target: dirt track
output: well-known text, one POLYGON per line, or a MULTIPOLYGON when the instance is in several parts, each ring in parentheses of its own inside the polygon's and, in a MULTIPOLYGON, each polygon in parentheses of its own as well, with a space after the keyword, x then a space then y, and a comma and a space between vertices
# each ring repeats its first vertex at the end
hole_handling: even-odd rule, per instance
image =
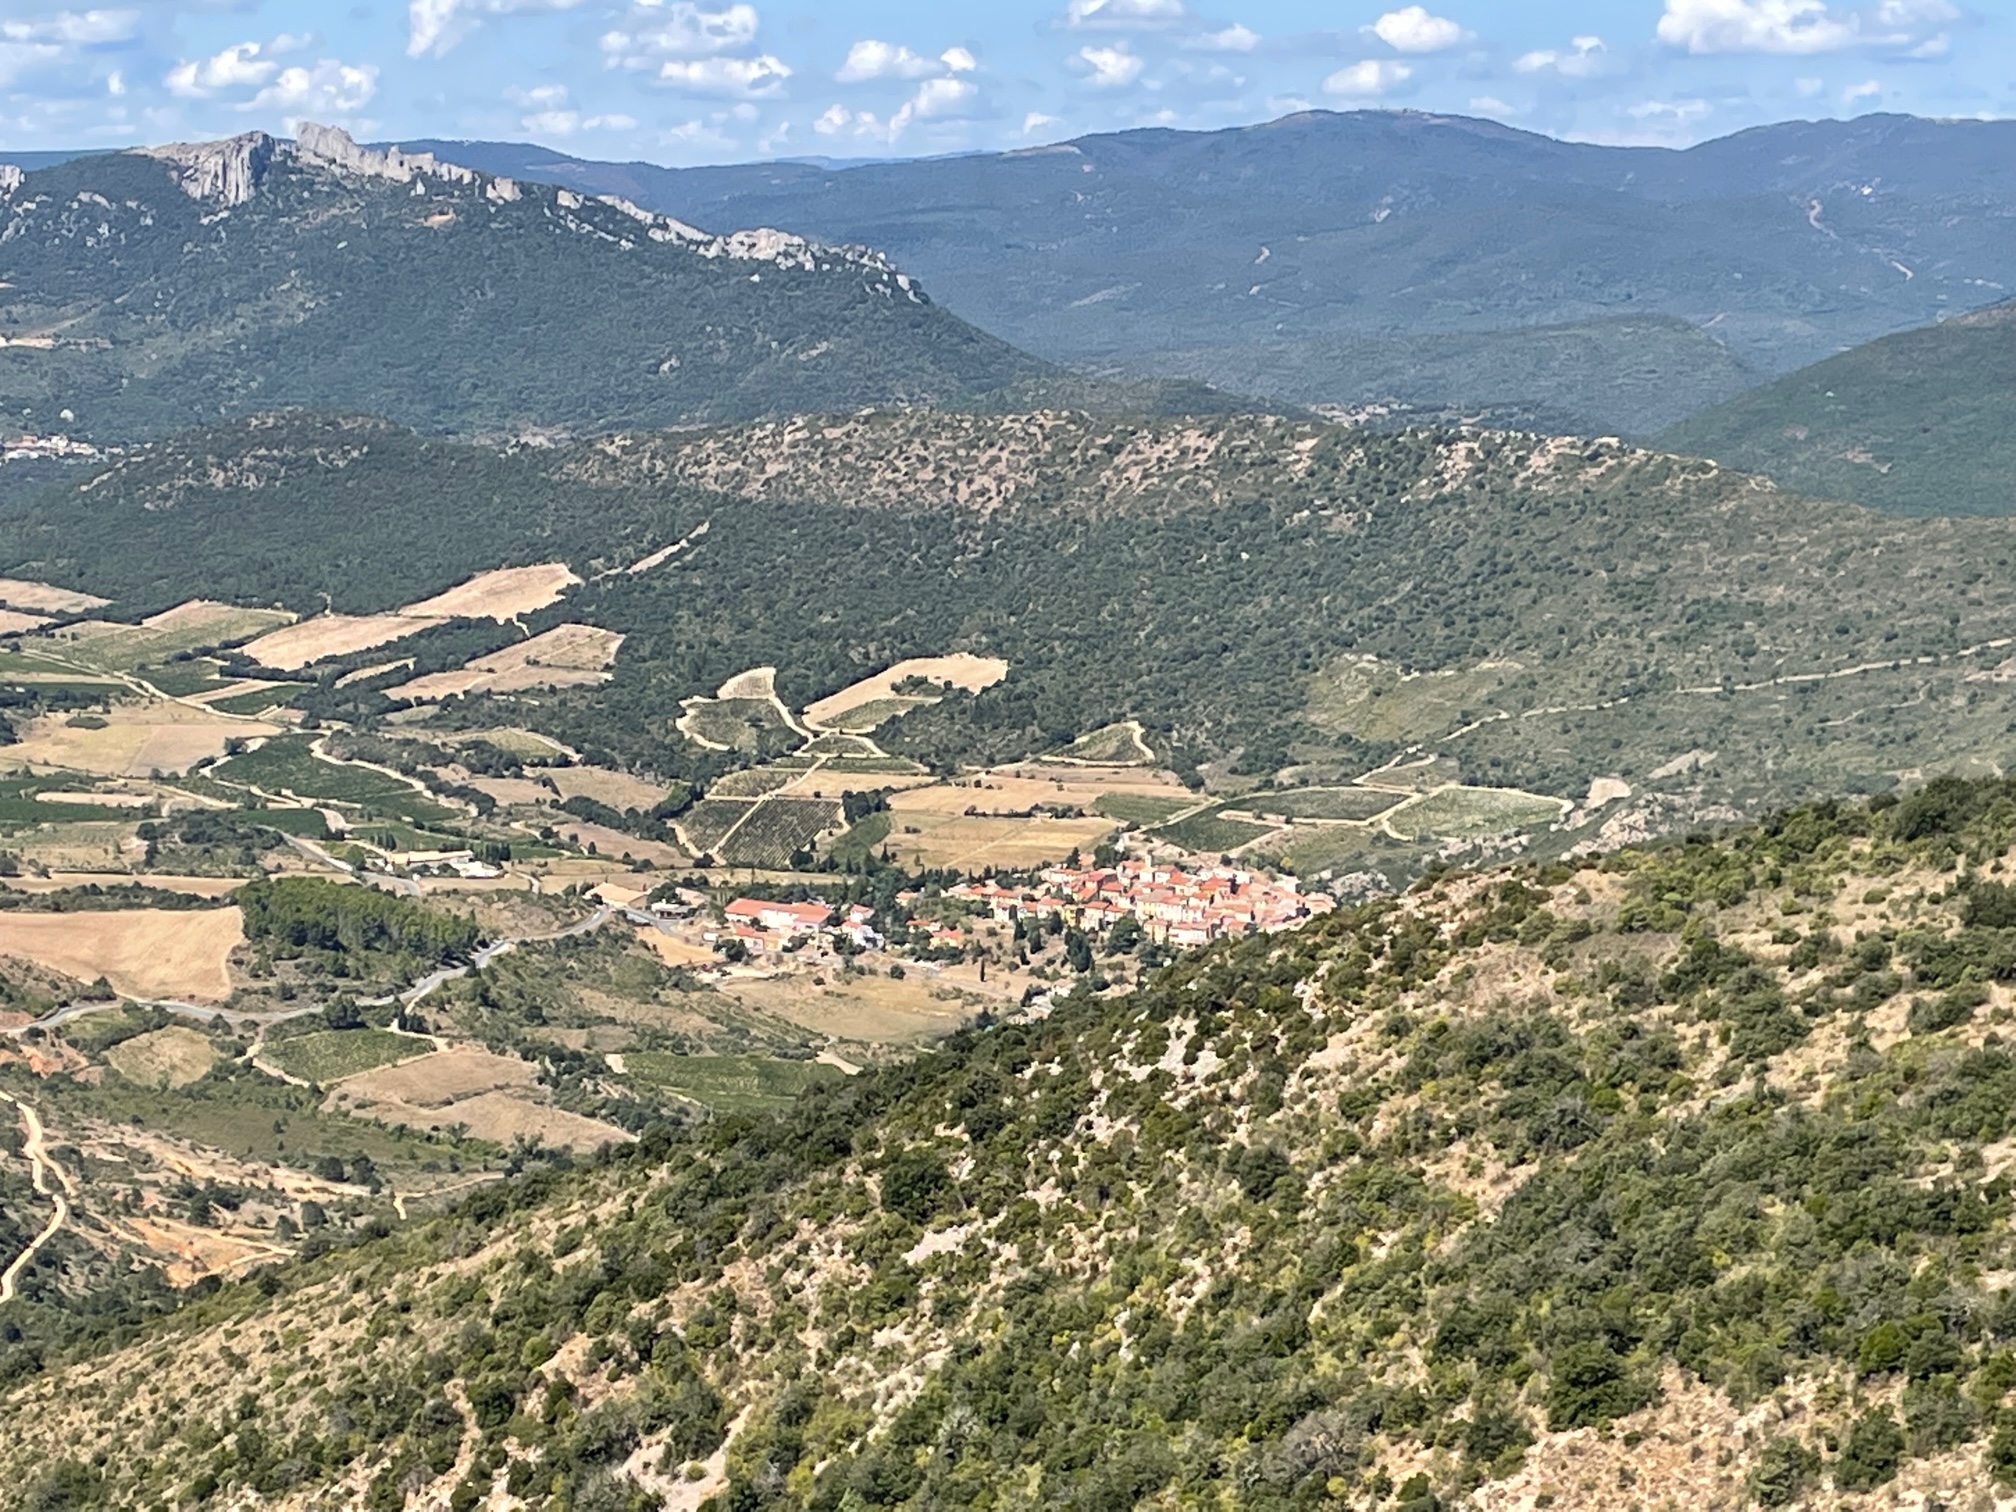
POLYGON ((15 1299, 18 1291, 18 1278, 35 1256, 62 1228, 70 1217, 68 1176, 47 1157, 45 1131, 35 1110, 9 1093, 0 1092, 0 1097, 19 1110, 24 1128, 23 1156, 31 1162, 35 1191, 54 1198, 54 1211, 49 1222, 0 1275, 0 1306, 15 1299))

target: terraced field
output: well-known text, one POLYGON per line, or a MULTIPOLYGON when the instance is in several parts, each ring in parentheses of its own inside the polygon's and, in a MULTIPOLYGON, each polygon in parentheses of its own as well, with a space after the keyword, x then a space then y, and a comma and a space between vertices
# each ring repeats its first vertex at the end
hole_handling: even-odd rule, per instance
POLYGON ((326 1030, 273 1041, 264 1046, 261 1058, 287 1075, 322 1085, 430 1052, 432 1045, 424 1040, 371 1027, 346 1030, 326 1030))
POLYGON ((844 1073, 831 1066, 809 1061, 785 1061, 755 1056, 688 1056, 662 1052, 630 1052, 623 1059, 626 1075, 698 1102, 720 1113, 771 1114, 789 1106, 806 1087, 840 1078, 844 1073))

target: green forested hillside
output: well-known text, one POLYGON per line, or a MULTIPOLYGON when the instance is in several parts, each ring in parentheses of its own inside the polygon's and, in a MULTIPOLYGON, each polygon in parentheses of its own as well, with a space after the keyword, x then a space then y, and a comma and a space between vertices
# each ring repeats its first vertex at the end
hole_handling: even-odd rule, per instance
MULTIPOLYGON (((1994 520, 1897 521, 1853 506, 1818 504, 1725 469, 1618 446, 1417 431, 1394 435, 1265 418, 1120 423, 1065 414, 1006 417, 906 413, 500 451, 306 416, 249 423, 135 453, 86 483, 49 492, 0 526, 0 570, 105 592, 133 614, 201 595, 361 612, 389 608, 498 563, 565 560, 589 581, 523 623, 529 632, 577 619, 627 635, 609 684, 448 710, 448 722, 520 721, 666 776, 688 775, 699 755, 675 728, 682 702, 753 666, 775 665, 782 697, 796 708, 902 658, 964 650, 1007 658, 1011 675, 988 692, 915 712, 884 732, 890 748, 947 765, 1055 749, 1118 718, 1140 719, 1160 760, 1247 774, 1359 772, 1412 748, 1446 751, 1473 778, 1579 799, 1595 778, 1619 779, 1662 825, 1730 803, 1747 810, 1807 794, 1884 788, 1914 772, 2016 760, 2000 669, 2010 660, 2016 525, 1994 520), (687 546, 649 572, 621 571, 685 539, 687 546)), ((435 630, 405 643, 427 671, 497 647, 514 626, 435 630)), ((358 689, 329 690, 322 712, 369 720, 393 705, 358 689)), ((386 657, 368 651, 327 665, 322 682, 386 657)))
MULTIPOLYGON (((289 404, 375 414, 422 430, 593 429, 900 403, 1099 403, 1106 393, 954 318, 878 254, 771 234, 717 237, 567 191, 446 169, 413 169, 324 132, 319 152, 257 136, 174 151, 172 161, 134 152, 90 157, 31 172, 0 204, 7 231, 0 253, 0 404, 30 428, 120 440, 289 404)), ((1200 390, 1139 385, 1112 393, 1111 402, 1152 407, 1180 391, 1187 407, 1225 403, 1200 390)))
POLYGON ((2016 1094, 2010 983, 2016 980, 2016 787, 1939 781, 1906 799, 1802 809, 1750 830, 1572 864, 1448 876, 1281 937, 1220 944, 1117 999, 1070 1001, 1046 1022, 973 1031, 919 1061, 812 1088, 781 1120, 731 1118, 477 1196, 447 1217, 230 1285, 105 1351, 43 1362, 7 1389, 0 1469, 33 1505, 188 1506, 214 1498, 305 1508, 330 1487, 360 1506, 500 1497, 583 1508, 635 1507, 674 1494, 732 1508, 1819 1506, 1865 1491, 1949 1505, 2016 1476, 2016 1299, 2008 1152, 2016 1094))
POLYGON ((1816 364, 1696 415, 1662 434, 1659 445, 1769 475, 1789 489, 1862 502, 1899 515, 2016 515, 2016 304, 2004 303, 1921 330, 1891 336, 1816 364))

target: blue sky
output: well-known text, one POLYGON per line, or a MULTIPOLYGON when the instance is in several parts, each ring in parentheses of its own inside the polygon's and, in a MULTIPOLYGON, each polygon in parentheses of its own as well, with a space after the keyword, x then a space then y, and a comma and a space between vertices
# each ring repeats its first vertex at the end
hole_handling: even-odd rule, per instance
POLYGON ((1139 125, 1205 128, 1267 119, 1299 109, 1385 107, 1484 115, 1554 135, 1607 142, 1683 145, 1769 120, 1897 110, 1941 116, 2016 116, 2016 0, 1436 0, 1427 4, 1338 0, 890 0, 132 0, 96 5, 0 0, 0 151, 209 137, 312 119, 342 123, 362 138, 484 137, 534 140, 581 155, 686 164, 779 156, 903 156, 1023 145, 1139 125))

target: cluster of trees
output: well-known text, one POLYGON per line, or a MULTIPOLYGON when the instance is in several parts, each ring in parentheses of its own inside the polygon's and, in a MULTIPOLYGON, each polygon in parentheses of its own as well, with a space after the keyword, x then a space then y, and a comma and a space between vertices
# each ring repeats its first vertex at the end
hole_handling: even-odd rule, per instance
POLYGON ((449 914, 374 888, 345 885, 318 878, 282 877, 255 881, 234 895, 243 912, 247 938, 265 944, 283 958, 314 952, 337 954, 395 953, 433 963, 466 960, 481 942, 481 932, 472 918, 449 914))

